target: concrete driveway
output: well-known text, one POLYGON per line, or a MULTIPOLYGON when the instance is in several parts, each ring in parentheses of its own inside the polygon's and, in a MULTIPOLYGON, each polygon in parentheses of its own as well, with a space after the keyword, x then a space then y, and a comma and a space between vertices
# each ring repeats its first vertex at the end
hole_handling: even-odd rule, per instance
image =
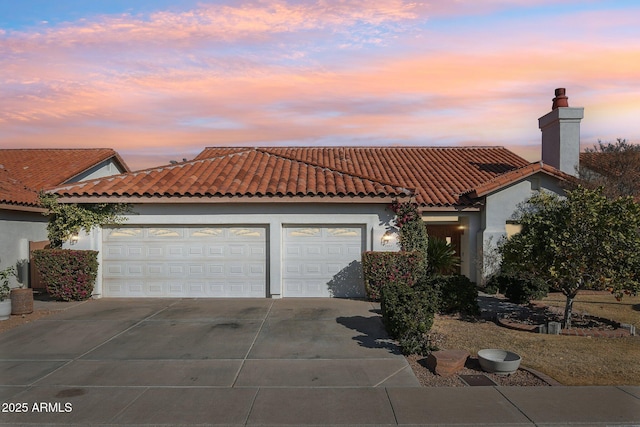
POLYGON ((329 399, 352 405, 349 389, 366 387, 370 396, 369 417, 377 415, 376 399, 388 400, 384 389, 391 387, 419 387, 419 383, 395 344, 388 338, 375 306, 369 302, 338 299, 104 299, 89 301, 62 312, 0 334, 0 397, 3 401, 29 404, 29 414, 2 413, 2 422, 49 422, 152 423, 205 422, 215 418, 216 423, 245 424, 249 410, 262 421, 268 421, 268 414, 298 399, 316 403, 317 410, 324 411, 327 396, 321 390, 332 390, 329 399), (38 413, 33 411, 33 403, 52 404, 59 413, 38 413), (72 405, 72 412, 64 412, 64 404, 72 405), (271 392, 258 395, 258 391, 267 389, 271 392), (255 413, 261 407, 264 414, 255 413))
POLYGON ((335 299, 231 300, 148 300, 105 299, 78 304, 65 311, 10 330, 0 334, 0 425, 77 425, 164 425, 168 426, 189 425, 439 425, 637 425, 640 421, 640 386, 599 387, 500 387, 422 388, 396 347, 387 337, 375 306, 368 302, 335 299))

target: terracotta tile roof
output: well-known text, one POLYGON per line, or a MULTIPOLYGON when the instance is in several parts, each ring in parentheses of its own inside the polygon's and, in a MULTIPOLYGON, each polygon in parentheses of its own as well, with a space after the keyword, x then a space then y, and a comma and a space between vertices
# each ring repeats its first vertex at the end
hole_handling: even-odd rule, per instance
POLYGON ((106 160, 113 158, 124 170, 130 171, 125 163, 113 149, 0 149, 0 167, 3 172, 0 176, 1 185, 0 198, 0 203, 13 204, 28 206, 37 206, 37 195, 38 191, 65 183, 106 160))
MULTIPOLYGON (((380 181, 402 187, 416 189, 416 201, 422 206, 431 207, 471 206, 478 202, 464 194, 470 189, 512 170, 526 166, 530 163, 503 147, 266 147, 253 149, 258 151, 304 162, 376 181, 380 181)), ((227 148, 212 147, 204 150, 196 159, 204 159, 217 156, 227 148)))
POLYGON ((206 158, 155 168, 63 186, 55 189, 55 193, 67 198, 88 197, 119 198, 153 198, 166 197, 173 198, 196 197, 318 197, 367 197, 380 198, 409 196, 413 191, 409 188, 396 185, 379 180, 366 178, 320 166, 298 161, 259 149, 252 148, 234 149, 225 148, 217 151, 206 158))
POLYGON ((398 197, 412 193, 422 207, 469 207, 478 205, 482 196, 538 172, 542 172, 564 180, 573 178, 550 166, 540 163, 531 163, 502 147, 273 147, 243 148, 216 147, 207 148, 192 161, 69 185, 55 189, 56 193, 68 198, 138 198, 142 201, 161 198, 208 197, 376 197, 398 197))
POLYGON ((543 164, 543 162, 539 161, 505 173, 475 187, 467 190, 462 193, 468 195, 473 198, 481 197, 506 186, 540 172, 553 176, 563 181, 574 182, 576 178, 561 171, 551 166, 543 164))
POLYGON ((8 171, 3 168, 0 168, 0 203, 4 204, 22 206, 35 206, 37 203, 37 192, 26 187, 22 182, 11 177, 8 171))

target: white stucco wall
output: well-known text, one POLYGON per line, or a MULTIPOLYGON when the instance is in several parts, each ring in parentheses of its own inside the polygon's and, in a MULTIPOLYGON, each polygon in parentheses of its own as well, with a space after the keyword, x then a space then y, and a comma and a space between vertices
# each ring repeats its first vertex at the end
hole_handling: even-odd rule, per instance
MULTIPOLYGON (((0 209, 0 234, 1 238, 0 247, 0 270, 4 269, 10 266, 17 266, 20 261, 28 260, 29 256, 29 241, 42 241, 47 240, 47 233, 46 228, 48 219, 39 213, 0 209)), ((21 283, 28 285, 28 277, 24 277, 20 274, 21 283)), ((18 282, 13 278, 10 285, 17 286, 18 282)))
POLYGON ((559 180, 542 173, 538 173, 486 196, 485 208, 482 213, 480 227, 477 234, 477 248, 479 259, 484 260, 477 267, 476 276, 479 282, 496 268, 495 262, 496 258, 496 249, 499 242, 506 237, 506 222, 512 219, 518 207, 538 191, 547 191, 561 195, 564 194, 564 190, 559 184, 559 180))
MULTIPOLYGON (((328 203, 324 204, 272 203, 182 204, 146 204, 135 205, 133 209, 136 214, 128 216, 127 225, 230 225, 234 224, 266 226, 268 231, 267 244, 270 263, 268 277, 269 294, 276 299, 282 295, 282 264, 283 226, 292 225, 322 225, 327 224, 362 225, 365 230, 365 250, 391 251, 400 249, 394 242, 388 245, 382 245, 382 235, 389 229, 393 214, 387 207, 388 203, 374 204, 354 203, 350 204, 328 203)), ((72 246, 65 244, 67 248, 101 250, 102 242, 102 229, 95 229, 89 234, 81 233, 78 243, 72 246)), ((93 297, 99 297, 102 293, 102 272, 100 269, 93 297)), ((102 259, 100 254, 98 260, 102 266, 102 259)))
POLYGON ((125 172, 121 168, 120 169, 113 159, 108 159, 69 180, 69 182, 75 182, 82 181, 114 175, 119 174, 125 172))

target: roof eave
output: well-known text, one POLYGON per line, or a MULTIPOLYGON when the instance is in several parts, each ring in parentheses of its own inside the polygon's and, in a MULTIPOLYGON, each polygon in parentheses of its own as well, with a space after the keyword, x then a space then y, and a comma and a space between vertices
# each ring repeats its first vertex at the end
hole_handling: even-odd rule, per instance
POLYGON ((140 197, 138 196, 106 196, 84 197, 80 196, 60 196, 58 200, 61 203, 118 203, 141 204, 187 204, 220 203, 224 204, 233 203, 355 203, 372 204, 390 203, 394 200, 408 198, 412 197, 412 195, 389 195, 385 196, 232 196, 216 196, 210 197, 188 196, 177 197, 155 196, 140 197))
MULTIPOLYGON (((510 186, 538 173, 543 173, 564 182, 577 182, 577 178, 552 167, 547 165, 539 163, 524 167, 531 169, 527 171, 513 176, 514 178, 505 182, 495 185, 490 185, 493 183, 491 182, 479 185, 479 186, 464 193, 467 196, 473 199, 481 198, 510 186)), ((506 173, 505 175, 510 174, 514 174, 524 168, 520 168, 506 173)), ((496 177, 498 180, 501 176, 496 177)))
POLYGON ((0 209, 7 210, 42 213, 46 212, 46 209, 38 206, 33 205, 15 204, 10 203, 0 202, 0 209))

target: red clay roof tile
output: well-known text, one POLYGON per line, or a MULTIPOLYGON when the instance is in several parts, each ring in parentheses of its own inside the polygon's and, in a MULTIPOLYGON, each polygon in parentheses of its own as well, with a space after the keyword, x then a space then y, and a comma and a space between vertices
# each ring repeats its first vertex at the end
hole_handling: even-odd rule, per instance
POLYGON ((525 178, 540 172, 553 176, 563 181, 574 182, 576 178, 548 165, 543 164, 540 160, 540 162, 535 162, 503 174, 477 186, 466 190, 461 194, 467 194, 473 198, 481 197, 492 192, 525 178))
POLYGON ((130 171, 125 163, 113 149, 0 149, 0 167, 5 173, 0 174, 1 187, 0 194, 0 203, 30 206, 37 206, 37 197, 38 191, 65 183, 104 161, 113 157, 125 171, 130 171))
POLYGON ((4 204, 24 206, 35 206, 37 203, 37 192, 26 187, 22 182, 11 177, 8 171, 3 168, 0 168, 0 203, 4 204))
POLYGON ((208 157, 193 161, 77 183, 56 188, 55 193, 67 198, 86 197, 96 197, 117 198, 123 197, 146 198, 168 197, 172 198, 193 197, 304 197, 309 196, 332 197, 403 197, 412 194, 411 188, 396 185, 288 158, 263 150, 250 148, 230 150, 225 148, 208 157))
MULTIPOLYGON (((122 197, 145 198, 172 197, 298 197, 314 196, 335 197, 398 197, 413 191, 417 202, 424 207, 461 207, 477 205, 479 194, 486 190, 523 177, 523 170, 530 166, 529 162, 502 147, 263 147, 259 148, 239 147, 207 148, 192 161, 56 188, 58 194, 69 198, 122 197)), ((560 173, 547 166, 544 170, 553 174, 560 173)))
MULTIPOLYGON (((322 167, 376 181, 380 181, 397 186, 416 189, 416 201, 422 206, 441 207, 473 205, 477 202, 465 195, 465 191, 493 179, 502 174, 529 164, 526 160, 502 147, 264 147, 246 149, 267 153, 317 166, 322 167)), ((219 156, 225 153, 228 148, 210 147, 199 154, 195 159, 205 159, 219 156)))

